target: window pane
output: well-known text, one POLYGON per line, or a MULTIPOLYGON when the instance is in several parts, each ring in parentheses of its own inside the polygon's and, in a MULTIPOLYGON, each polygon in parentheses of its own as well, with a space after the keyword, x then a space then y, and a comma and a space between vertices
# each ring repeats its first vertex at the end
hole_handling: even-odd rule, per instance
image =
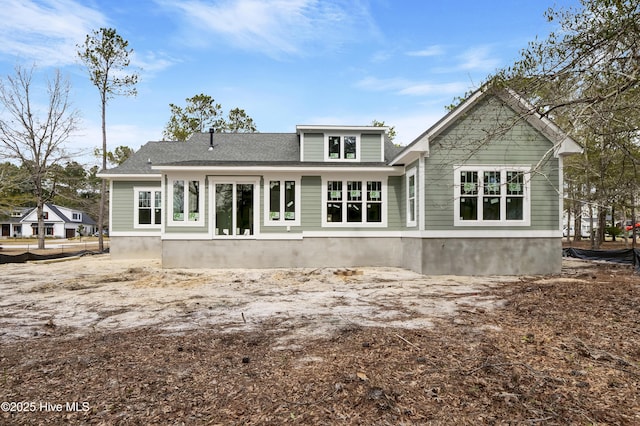
POLYGON ((460 197, 460 220, 477 220, 477 197, 460 197))
POLYGON ((151 224, 151 209, 149 208, 140 208, 138 211, 138 223, 141 224, 151 224))
POLYGON ((233 235, 232 211, 233 185, 231 184, 216 184, 215 186, 216 220, 216 235, 233 235))
POLYGON ((285 181, 285 207, 284 205, 285 213, 285 220, 295 220, 295 181, 285 181))
POLYGON ((253 184, 237 184, 236 187, 236 235, 253 235, 253 184))
POLYGON ((416 176, 413 175, 409 176, 409 182, 408 186, 409 192, 409 197, 411 198, 415 197, 415 177, 416 176))
POLYGON ((140 191, 139 194, 139 207, 142 208, 147 208, 151 206, 151 192, 149 191, 140 191))
POLYGON ((329 158, 332 159, 339 159, 341 156, 340 137, 338 136, 330 136, 328 142, 329 158))
POLYGON ((348 201, 362 201, 362 182, 358 181, 347 181, 347 197, 348 201))
POLYGON ((345 136, 344 139, 344 144, 345 158, 348 159, 356 159, 356 137, 354 136, 345 136))
POLYGON ((199 221, 199 181, 189 181, 189 214, 188 221, 199 221))
POLYGON ((270 220, 280 220, 280 181, 270 181, 269 188, 270 186, 269 211, 269 216, 270 220))
POLYGON ((382 201, 382 197, 381 190, 382 185, 380 181, 368 181, 367 184, 367 200, 370 201, 382 201))
POLYGON ((327 200, 332 201, 342 201, 342 181, 329 181, 327 184, 327 189, 328 193, 327 196, 327 200))
POLYGON ((507 195, 523 195, 524 193, 523 188, 524 190, 524 179, 523 172, 511 171, 507 171, 507 195))
POLYGON ((367 203, 367 222, 382 222, 382 203, 367 203))
POLYGON ((476 195, 478 192, 477 186, 478 182, 478 172, 470 171, 464 171, 460 173, 461 180, 461 195, 476 195))
POLYGON ((362 222, 362 203, 347 203, 347 222, 362 222))
POLYGON ((484 195, 500 195, 500 171, 489 171, 484 173, 484 195))
POLYGON ((333 203, 329 202, 328 204, 327 202, 327 222, 342 222, 342 203, 333 203))
POLYGON ((409 200, 409 213, 408 211, 409 217, 409 221, 413 222, 414 220, 415 222, 415 198, 414 200, 413 198, 409 200))
POLYGON ((154 202, 155 209, 154 222, 157 226, 158 225, 162 223, 162 192, 160 191, 156 191, 155 194, 155 204, 154 202))
POLYGON ((523 197, 507 197, 506 202, 506 212, 507 220, 523 220, 523 197))
POLYGON ((483 204, 483 220, 500 220, 500 197, 485 197, 483 204))
POLYGON ((173 220, 178 221, 184 221, 184 180, 177 180, 173 182, 173 220))

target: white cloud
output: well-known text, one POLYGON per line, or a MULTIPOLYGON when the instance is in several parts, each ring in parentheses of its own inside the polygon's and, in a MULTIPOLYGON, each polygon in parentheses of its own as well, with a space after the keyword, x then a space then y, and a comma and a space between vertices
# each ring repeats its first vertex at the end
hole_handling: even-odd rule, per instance
POLYGON ((412 51, 405 53, 409 56, 425 57, 429 57, 443 55, 445 52, 444 47, 439 45, 432 45, 424 49, 416 51, 412 51))
POLYGON ((220 37, 233 46, 277 57, 283 55, 305 55, 314 53, 318 50, 338 48, 345 42, 364 41, 370 36, 378 34, 367 9, 356 2, 345 0, 247 0, 206 2, 202 0, 190 0, 179 2, 164 0, 156 0, 174 16, 177 11, 186 24, 183 31, 187 32, 187 39, 183 41, 189 45, 204 46, 220 41, 220 37))
POLYGON ((481 71, 494 71, 502 62, 499 58, 491 56, 492 50, 489 46, 479 46, 468 50, 467 50, 458 56, 460 63, 457 68, 458 70, 481 71))
POLYGON ((373 77, 367 77, 356 83, 356 87, 366 90, 373 91, 390 91, 402 95, 420 96, 429 95, 447 95, 464 93, 469 87, 468 83, 458 82, 434 83, 427 82, 413 81, 401 78, 380 79, 373 77))
POLYGON ((105 26, 107 20, 100 12, 85 6, 78 2, 71 0, 43 0, 37 2, 33 0, 0 0, 0 8, 4 16, 0 30, 0 54, 14 57, 21 61, 32 61, 41 66, 59 66, 71 64, 77 62, 76 45, 83 42, 87 34, 97 27, 105 26))

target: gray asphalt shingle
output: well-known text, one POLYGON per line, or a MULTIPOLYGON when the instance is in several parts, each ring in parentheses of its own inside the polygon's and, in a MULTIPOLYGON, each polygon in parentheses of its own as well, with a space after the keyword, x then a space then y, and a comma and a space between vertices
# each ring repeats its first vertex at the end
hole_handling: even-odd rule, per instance
MULTIPOLYGON (((108 170, 108 174, 151 174, 159 172, 152 169, 152 165, 219 165, 223 164, 238 165, 282 164, 303 166, 309 164, 300 162, 300 149, 298 135, 294 133, 216 133, 213 137, 213 149, 209 151, 210 141, 210 133, 196 133, 186 142, 164 141, 152 141, 144 145, 131 157, 120 166, 108 170)), ((396 147, 385 138, 385 159, 389 162, 401 148, 396 147)))

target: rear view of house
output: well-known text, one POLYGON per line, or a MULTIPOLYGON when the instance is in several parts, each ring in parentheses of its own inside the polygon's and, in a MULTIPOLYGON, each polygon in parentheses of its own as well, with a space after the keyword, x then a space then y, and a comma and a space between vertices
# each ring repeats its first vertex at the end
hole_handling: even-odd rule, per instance
POLYGON ((547 119, 529 113, 526 104, 510 91, 477 92, 406 147, 395 147, 386 137, 386 128, 367 126, 297 125, 295 133, 196 134, 187 142, 149 142, 119 167, 101 172, 100 176, 110 180, 110 227, 112 257, 160 258, 164 267, 202 267, 223 268, 396 266, 428 274, 534 274, 558 272, 561 264, 562 162, 564 155, 580 152, 580 147, 547 119))

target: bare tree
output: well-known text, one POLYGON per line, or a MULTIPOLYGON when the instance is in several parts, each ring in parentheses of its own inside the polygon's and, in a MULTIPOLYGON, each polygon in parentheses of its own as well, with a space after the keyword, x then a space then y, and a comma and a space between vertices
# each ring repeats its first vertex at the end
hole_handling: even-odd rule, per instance
POLYGON ((55 180, 50 177, 53 168, 68 158, 63 145, 77 128, 78 114, 71 106, 69 101, 70 85, 68 81, 62 78, 60 72, 56 71, 54 78, 47 81, 47 90, 48 101, 41 110, 39 100, 34 98, 37 88, 32 81, 34 68, 26 69, 20 66, 16 66, 14 75, 0 81, 0 103, 7 113, 0 118, 0 145, 4 149, 0 154, 8 159, 20 162, 27 172, 33 188, 37 206, 38 228, 38 248, 45 248, 45 233, 43 207, 55 194, 55 180))
MULTIPOLYGON (((130 65, 130 56, 134 50, 128 48, 128 42, 118 35, 115 29, 109 28, 102 28, 87 36, 84 45, 78 45, 78 55, 88 70, 91 82, 98 88, 100 94, 101 106, 102 136, 102 168, 107 169, 107 163, 106 106, 110 98, 117 95, 132 96, 136 95, 135 85, 138 81, 138 73, 125 74, 124 70, 130 65)), ((106 201, 106 182, 103 178, 101 185, 100 207, 98 220, 99 250, 104 250, 103 231, 106 201)))

